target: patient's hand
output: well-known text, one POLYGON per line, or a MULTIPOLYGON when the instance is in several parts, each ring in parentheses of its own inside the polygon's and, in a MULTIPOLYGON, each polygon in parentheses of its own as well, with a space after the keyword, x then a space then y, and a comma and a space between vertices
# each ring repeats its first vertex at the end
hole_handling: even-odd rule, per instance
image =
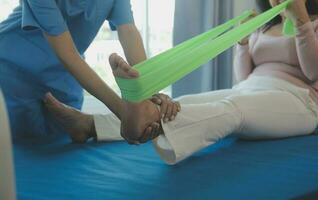
POLYGON ((181 110, 181 108, 180 103, 175 101, 167 95, 159 93, 160 94, 153 95, 153 97, 151 99, 152 102, 158 105, 160 105, 160 110, 161 118, 162 118, 164 122, 173 121, 177 115, 181 110))
MULTIPOLYGON (((285 14, 286 12, 286 16, 291 19, 294 23, 295 25, 300 26, 310 21, 310 17, 307 10, 306 5, 307 0, 297 0, 290 3, 290 4, 287 8, 285 14)), ((287 0, 280 0, 281 3, 287 0)))
MULTIPOLYGON (((240 22, 240 24, 243 24, 252 19, 256 17, 257 15, 257 13, 254 9, 253 12, 251 15, 252 16, 250 16, 246 19, 240 22)), ((240 45, 247 45, 249 41, 249 37, 251 36, 248 36, 242 39, 242 40, 238 42, 240 45)))

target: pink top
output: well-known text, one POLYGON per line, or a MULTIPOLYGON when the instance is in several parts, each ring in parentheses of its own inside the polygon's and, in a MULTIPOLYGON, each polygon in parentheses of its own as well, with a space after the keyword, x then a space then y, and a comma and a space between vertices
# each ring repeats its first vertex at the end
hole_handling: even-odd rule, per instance
POLYGON ((237 81, 242 81, 253 75, 262 76, 269 76, 279 78, 287 81, 303 88, 309 89, 312 99, 318 104, 318 24, 318 20, 307 23, 297 28, 298 30, 296 37, 272 36, 265 34, 260 30, 250 36, 249 45, 237 45, 234 67, 234 71, 237 81))

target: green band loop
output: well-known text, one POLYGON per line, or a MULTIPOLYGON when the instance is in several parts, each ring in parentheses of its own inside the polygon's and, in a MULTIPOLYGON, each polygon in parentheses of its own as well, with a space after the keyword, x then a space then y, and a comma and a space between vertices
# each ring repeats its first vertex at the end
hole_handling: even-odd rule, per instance
MULTIPOLYGON (((173 48, 139 64, 133 67, 140 72, 140 77, 136 79, 130 79, 116 78, 116 81, 120 87, 123 99, 132 102, 139 102, 149 98, 160 91, 198 68, 205 63, 214 58, 237 43, 239 41, 251 34, 271 20, 285 10, 287 6, 292 0, 289 0, 261 14, 241 25, 237 27, 234 26, 238 24, 243 20, 246 19, 253 13, 250 11, 244 12, 243 14, 209 31, 184 42, 173 48)), ((287 22, 284 33, 292 34, 293 24, 287 22)))

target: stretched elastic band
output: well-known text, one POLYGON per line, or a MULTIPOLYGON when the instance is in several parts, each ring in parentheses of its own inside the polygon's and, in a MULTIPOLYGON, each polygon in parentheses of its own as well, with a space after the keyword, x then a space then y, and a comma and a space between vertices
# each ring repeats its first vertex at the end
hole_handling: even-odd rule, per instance
MULTIPOLYGON (((237 17, 209 31, 184 42, 177 46, 152 58, 134 66, 135 69, 140 73, 140 77, 136 79, 130 79, 116 78, 116 81, 120 87, 123 99, 132 102, 139 102, 149 98, 160 91, 198 68, 205 63, 214 58, 237 43, 239 41, 251 34, 285 10, 287 6, 292 0, 288 0, 281 4, 236 27, 237 24, 251 15, 253 11, 248 11, 237 17)), ((292 23, 287 22, 285 26, 287 30, 283 32, 291 34, 291 29, 293 29, 292 23)))

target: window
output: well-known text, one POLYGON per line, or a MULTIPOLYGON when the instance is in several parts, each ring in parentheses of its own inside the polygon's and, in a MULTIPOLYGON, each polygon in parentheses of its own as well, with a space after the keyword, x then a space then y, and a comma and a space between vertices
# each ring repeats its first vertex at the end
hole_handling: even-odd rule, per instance
MULTIPOLYGON (((175 0, 162 0, 158 1, 142 0, 131 0, 136 24, 143 38, 148 57, 151 57, 163 51, 172 47, 172 36, 173 24, 174 6, 175 0)), ((100 76, 104 81, 118 93, 120 92, 112 75, 110 67, 108 63, 108 58, 111 53, 115 52, 123 56, 123 53, 116 32, 111 32, 107 22, 105 22, 99 33, 87 51, 85 55, 86 60, 89 64, 100 76)), ((84 110, 90 112, 95 112, 103 110, 104 106, 94 98, 87 93, 85 93, 85 97, 84 110)), ((0 21, 4 20, 7 15, 10 14, 11 10, 18 4, 19 0, 0 0, 0 21)), ((172 93, 170 87, 162 91, 168 94, 172 93)))
MULTIPOLYGON (((142 36, 148 57, 151 57, 163 51, 172 47, 172 39, 173 21, 175 0, 162 0, 158 1, 142 0, 131 0, 136 25, 138 28, 142 36)), ((124 54, 117 37, 117 33, 111 31, 107 22, 106 21, 98 35, 85 54, 87 61, 107 84, 115 90, 119 94, 119 89, 112 75, 111 69, 108 63, 108 58, 111 53, 115 52, 124 57, 124 54)), ((102 109, 102 104, 98 102, 88 94, 86 93, 85 97, 84 110, 86 111, 93 112, 102 109)), ((165 94, 171 94, 171 86, 163 91, 165 94)))
POLYGON ((0 0, 0 21, 4 20, 18 4, 19 0, 0 0))

